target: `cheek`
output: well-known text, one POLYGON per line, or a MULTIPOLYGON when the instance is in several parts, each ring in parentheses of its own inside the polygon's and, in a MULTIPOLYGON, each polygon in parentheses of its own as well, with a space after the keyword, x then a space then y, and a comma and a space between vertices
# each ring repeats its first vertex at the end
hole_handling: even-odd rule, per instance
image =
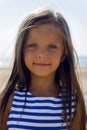
POLYGON ((50 55, 50 60, 54 60, 52 61, 57 62, 61 61, 62 57, 63 54, 60 52, 52 52, 48 55, 50 55))
POLYGON ((56 53, 53 55, 51 55, 51 61, 53 65, 53 68, 55 68, 55 70, 59 67, 62 61, 62 53, 56 52, 58 53, 56 53))
POLYGON ((32 51, 27 51, 29 50, 25 51, 24 56, 25 59, 32 59, 30 58, 34 57, 35 54, 34 53, 36 52, 32 51))
POLYGON ((30 52, 25 52, 24 56, 24 60, 26 67, 27 65, 30 66, 33 61, 34 58, 34 54, 30 52))

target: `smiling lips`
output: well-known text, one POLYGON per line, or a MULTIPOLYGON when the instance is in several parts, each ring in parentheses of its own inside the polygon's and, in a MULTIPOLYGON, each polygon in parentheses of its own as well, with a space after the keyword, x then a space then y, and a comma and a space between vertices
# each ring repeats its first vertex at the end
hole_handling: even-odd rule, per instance
POLYGON ((51 64, 41 63, 34 63, 34 65, 43 66, 49 66, 51 64))

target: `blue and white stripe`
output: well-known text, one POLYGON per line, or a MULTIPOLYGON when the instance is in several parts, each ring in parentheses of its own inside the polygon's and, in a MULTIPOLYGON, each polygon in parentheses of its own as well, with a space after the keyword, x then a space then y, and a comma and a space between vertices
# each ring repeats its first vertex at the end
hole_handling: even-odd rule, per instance
MULTIPOLYGON (((62 99, 62 95, 60 92, 59 96, 55 97, 38 97, 33 95, 29 92, 27 92, 26 101, 26 103, 24 103, 25 101, 26 90, 22 90, 22 91, 15 90, 14 95, 12 106, 10 114, 8 118, 7 124, 8 126, 8 130, 50 130, 67 130, 67 123, 68 123, 69 126, 69 122, 66 122, 64 120, 62 116, 63 110, 62 99)), ((76 105, 75 100, 75 99, 72 95, 72 116, 73 116, 75 112, 75 107, 76 105)), ((67 117, 69 113, 68 110, 68 106, 67 108, 67 117)))

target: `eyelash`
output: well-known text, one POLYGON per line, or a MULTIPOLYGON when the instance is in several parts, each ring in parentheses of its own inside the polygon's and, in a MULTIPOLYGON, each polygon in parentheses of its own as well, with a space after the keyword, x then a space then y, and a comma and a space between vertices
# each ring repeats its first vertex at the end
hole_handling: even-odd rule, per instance
POLYGON ((30 48, 34 48, 38 46, 35 44, 31 44, 27 46, 30 48))
POLYGON ((57 46, 53 45, 49 45, 49 48, 53 49, 57 49, 57 46))

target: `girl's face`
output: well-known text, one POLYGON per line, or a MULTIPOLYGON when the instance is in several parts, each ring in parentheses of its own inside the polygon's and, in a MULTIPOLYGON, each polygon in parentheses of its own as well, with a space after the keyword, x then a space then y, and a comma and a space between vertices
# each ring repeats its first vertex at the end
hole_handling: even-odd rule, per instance
POLYGON ((27 68, 29 69, 30 73, 31 74, 35 76, 45 76, 54 75, 57 69, 62 61, 63 53, 64 49, 63 44, 63 38, 60 32, 60 31, 57 27, 52 24, 42 24, 44 25, 39 25, 36 27, 32 28, 27 36, 24 50, 24 61, 27 68))

